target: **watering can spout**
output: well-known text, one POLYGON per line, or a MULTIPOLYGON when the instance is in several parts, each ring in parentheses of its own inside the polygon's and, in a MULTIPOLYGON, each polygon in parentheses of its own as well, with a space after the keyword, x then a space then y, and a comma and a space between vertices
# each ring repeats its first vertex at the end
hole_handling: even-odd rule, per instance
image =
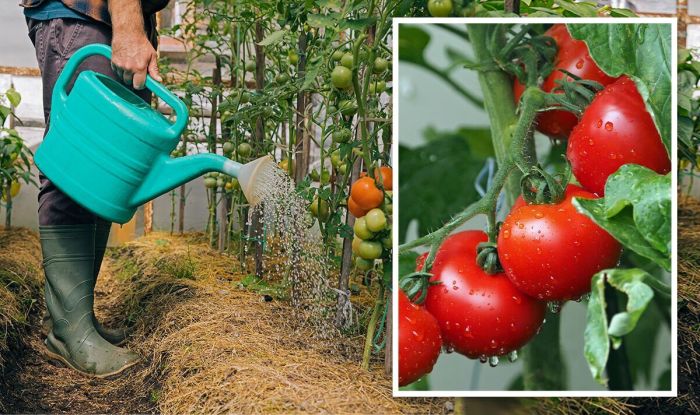
POLYGON ((270 167, 277 168, 271 157, 267 156, 254 160, 244 165, 219 155, 207 153, 173 159, 164 155, 157 160, 148 176, 131 200, 131 206, 139 206, 207 172, 216 171, 238 178, 244 194, 251 204, 259 203, 260 197, 257 191, 256 181, 261 177, 261 173, 270 167))

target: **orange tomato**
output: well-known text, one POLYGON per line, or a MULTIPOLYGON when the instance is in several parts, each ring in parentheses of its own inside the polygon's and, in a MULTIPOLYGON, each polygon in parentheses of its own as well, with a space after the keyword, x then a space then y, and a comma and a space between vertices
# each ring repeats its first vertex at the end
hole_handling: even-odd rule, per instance
POLYGON ((367 177, 359 178, 352 186, 351 191, 351 197, 358 206, 364 210, 368 211, 381 205, 384 199, 384 193, 379 189, 377 187, 374 179, 367 177))
POLYGON ((353 197, 349 197, 347 201, 348 210, 353 216, 357 218, 365 216, 367 212, 368 211, 363 209, 351 198, 353 197))
POLYGON ((380 179, 380 171, 381 173, 383 186, 385 191, 392 191, 392 168, 388 166, 383 166, 375 170, 375 177, 378 182, 380 179))

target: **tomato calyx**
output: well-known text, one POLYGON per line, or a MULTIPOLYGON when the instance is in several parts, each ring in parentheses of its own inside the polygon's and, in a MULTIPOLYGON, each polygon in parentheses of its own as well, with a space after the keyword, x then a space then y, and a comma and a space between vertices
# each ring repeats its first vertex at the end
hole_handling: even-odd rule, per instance
POLYGON ((416 304, 423 304, 428 294, 428 288, 432 285, 438 284, 441 282, 430 282, 430 280, 433 276, 433 274, 423 271, 416 271, 416 272, 402 276, 399 283, 399 287, 403 290, 411 301, 416 304))
POLYGON ((531 35, 532 27, 525 27, 508 41, 504 47, 497 47, 494 41, 494 48, 498 49, 492 51, 492 55, 499 68, 512 75, 525 85, 530 86, 537 86, 540 81, 548 76, 554 68, 553 62, 558 50, 557 44, 553 38, 545 34, 541 35, 531 35), (532 36, 527 37, 528 33, 532 36))
POLYGON ((567 161, 564 171, 553 175, 545 171, 539 164, 531 167, 522 177, 520 183, 522 196, 527 204, 556 204, 560 202, 565 198, 566 188, 570 180, 571 174, 571 168, 567 161))
POLYGON ((557 69, 567 77, 554 81, 557 85, 546 97, 547 106, 541 109, 541 112, 561 110, 563 109, 576 115, 579 119, 585 110, 590 104, 598 91, 604 90, 604 85, 596 81, 584 79, 570 72, 563 69, 557 69))
POLYGON ((476 262, 487 274, 492 275, 498 274, 503 272, 498 255, 497 248, 497 244, 494 242, 482 242, 477 245, 477 251, 476 262))

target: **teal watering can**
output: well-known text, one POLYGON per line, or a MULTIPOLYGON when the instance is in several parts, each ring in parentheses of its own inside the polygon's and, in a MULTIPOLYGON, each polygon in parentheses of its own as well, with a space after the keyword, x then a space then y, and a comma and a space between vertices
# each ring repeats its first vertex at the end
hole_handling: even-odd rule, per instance
POLYGON ((102 74, 87 70, 79 74, 70 93, 65 88, 81 63, 90 56, 99 54, 111 60, 111 48, 101 44, 91 44, 80 49, 71 57, 57 80, 53 92, 49 131, 36 153, 35 162, 41 171, 61 190, 85 208, 104 219, 122 224, 130 220, 139 206, 206 172, 215 171, 238 177, 243 193, 251 204, 259 203, 256 180, 270 175, 261 173, 277 168, 271 157, 266 156, 243 165, 216 154, 201 154, 171 159, 170 154, 177 145, 188 120, 188 113, 185 104, 165 87, 148 76, 145 85, 175 111, 176 119, 172 124, 162 115, 122 84, 102 74))

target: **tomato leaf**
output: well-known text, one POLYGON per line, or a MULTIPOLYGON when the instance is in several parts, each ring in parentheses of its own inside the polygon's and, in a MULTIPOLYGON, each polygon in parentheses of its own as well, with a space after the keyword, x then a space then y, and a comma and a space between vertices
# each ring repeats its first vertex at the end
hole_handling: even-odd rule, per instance
POLYGON ((474 179, 482 168, 486 151, 480 146, 490 143, 490 133, 488 129, 475 129, 463 128, 454 132, 444 132, 428 131, 428 143, 416 148, 399 147, 399 157, 401 164, 399 171, 399 189, 401 197, 401 209, 399 217, 399 237, 401 242, 405 241, 408 226, 413 220, 417 221, 419 234, 423 235, 438 228, 453 215, 480 197, 475 188, 474 179), (470 145, 471 141, 479 142, 480 147, 470 145), (435 177, 440 177, 440 185, 435 185, 435 177))
POLYGON ((11 88, 7 90, 5 94, 12 107, 18 107, 21 101, 21 97, 20 95, 15 89, 11 88))
POLYGON ((401 25, 399 32, 399 59, 419 65, 425 64, 424 56, 424 52, 430 41, 430 36, 427 32, 415 25, 401 25))
POLYGON ((615 173, 608 178, 605 189, 605 197, 594 200, 575 198, 573 202, 579 211, 587 216, 608 232, 627 248, 653 261, 665 269, 670 271, 671 241, 671 173, 663 176, 639 165, 628 164, 623 166, 615 173))
POLYGON ((267 36, 261 41, 259 43, 260 46, 267 46, 275 44, 281 41, 286 33, 286 31, 284 30, 278 30, 271 33, 267 36))
POLYGON ((584 354, 594 379, 601 384, 607 384, 607 379, 603 373, 610 353, 610 345, 618 349, 622 342, 622 337, 633 331, 643 313, 654 296, 654 290, 668 296, 672 293, 669 287, 643 270, 636 268, 631 269, 616 269, 604 270, 594 275, 591 284, 592 290, 587 312, 587 323, 584 335, 584 354), (606 311, 605 289, 606 283, 626 295, 628 299, 625 310, 617 313, 608 321, 606 311))
POLYGON ((625 74, 633 77, 659 132, 669 155, 671 151, 671 127, 672 93, 671 76, 672 72, 671 28, 671 24, 614 24, 567 24, 572 37, 585 41, 594 60, 604 72, 615 77, 625 74))

